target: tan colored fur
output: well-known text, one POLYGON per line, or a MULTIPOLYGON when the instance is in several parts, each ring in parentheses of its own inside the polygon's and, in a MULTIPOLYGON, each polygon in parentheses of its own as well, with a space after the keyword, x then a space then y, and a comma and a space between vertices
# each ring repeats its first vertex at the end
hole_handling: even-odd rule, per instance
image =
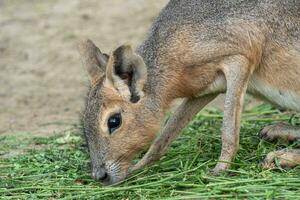
POLYGON ((292 168, 298 166, 296 165, 300 165, 300 149, 293 149, 287 150, 289 149, 283 149, 285 150, 280 150, 268 153, 263 163, 262 162, 262 167, 266 169, 271 169, 276 167, 276 159, 281 168, 292 168))
POLYGON ((285 123, 277 123, 263 128, 260 133, 260 136, 263 138, 271 141, 279 139, 284 140, 288 142, 292 142, 296 140, 300 140, 300 129, 297 127, 295 127, 285 123))
POLYGON ((280 47, 276 44, 272 44, 265 48, 267 49, 266 54, 262 60, 259 68, 257 69, 256 74, 259 78, 264 80, 267 84, 271 85, 276 88, 283 90, 290 90, 299 94, 300 94, 299 90, 300 86, 300 79, 298 78, 300 74, 299 64, 300 62, 299 52, 291 47, 280 47), (285 70, 288 68, 290 70, 285 70), (280 79, 277 77, 281 77, 280 79), (288 77, 290 78, 283 78, 288 77))
POLYGON ((165 152, 167 148, 193 116, 218 94, 225 93, 224 112, 224 117, 222 129, 222 149, 219 161, 214 170, 215 175, 223 172, 230 167, 229 163, 233 160, 239 145, 240 120, 243 104, 243 100, 246 92, 286 108, 300 110, 300 63, 299 12, 300 6, 291 0, 277 1, 273 0, 251 1, 236 0, 232 1, 216 0, 171 0, 154 23, 147 38, 134 53, 128 45, 119 46, 108 58, 90 41, 83 42, 80 49, 84 64, 91 78, 92 86, 89 93, 84 118, 85 133, 88 142, 92 161, 92 171, 94 178, 109 184, 125 179, 134 156, 154 140, 146 155, 133 169, 138 169, 160 158, 165 152), (154 139, 162 124, 164 115, 173 101, 178 98, 186 98, 182 104, 161 130, 160 136, 154 139), (114 112, 118 112, 122 117, 122 125, 112 133, 108 133, 107 120, 114 112))

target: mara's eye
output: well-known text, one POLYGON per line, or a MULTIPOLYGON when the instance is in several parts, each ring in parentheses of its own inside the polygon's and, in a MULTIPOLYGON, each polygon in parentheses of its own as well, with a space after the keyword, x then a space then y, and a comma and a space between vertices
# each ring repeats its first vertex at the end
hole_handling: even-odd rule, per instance
POLYGON ((112 133, 121 126, 122 120, 121 115, 122 114, 118 113, 113 115, 108 119, 108 127, 110 135, 112 133))

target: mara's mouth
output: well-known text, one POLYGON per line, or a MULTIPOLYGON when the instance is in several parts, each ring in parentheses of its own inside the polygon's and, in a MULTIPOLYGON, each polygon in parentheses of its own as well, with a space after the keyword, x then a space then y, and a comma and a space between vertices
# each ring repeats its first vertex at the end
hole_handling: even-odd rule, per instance
MULTIPOLYGON (((105 172, 102 171, 101 177, 100 178, 96 178, 96 180, 101 182, 104 185, 109 185, 116 184, 124 180, 126 180, 125 179, 129 173, 128 172, 129 167, 128 165, 124 163, 120 163, 111 161, 107 161, 105 165, 105 172)), ((92 176, 95 177, 95 175, 92 176)))
POLYGON ((111 185, 119 183, 124 180, 125 180, 126 176, 114 175, 108 175, 108 178, 106 180, 102 181, 102 184, 105 185, 111 185))

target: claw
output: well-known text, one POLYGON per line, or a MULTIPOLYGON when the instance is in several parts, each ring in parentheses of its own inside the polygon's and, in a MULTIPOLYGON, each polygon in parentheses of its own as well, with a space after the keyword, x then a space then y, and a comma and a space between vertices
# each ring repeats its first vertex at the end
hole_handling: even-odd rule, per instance
POLYGON ((290 150, 285 149, 281 150, 268 153, 266 157, 262 163, 262 168, 265 169, 272 169, 276 167, 276 160, 277 158, 278 162, 279 167, 284 168, 292 168, 298 165, 300 165, 300 151, 298 150, 290 150))

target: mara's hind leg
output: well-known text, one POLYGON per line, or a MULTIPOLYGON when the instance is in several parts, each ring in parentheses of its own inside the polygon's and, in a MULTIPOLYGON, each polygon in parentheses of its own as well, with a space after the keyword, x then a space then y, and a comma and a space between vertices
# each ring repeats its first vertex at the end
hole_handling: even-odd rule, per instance
MULTIPOLYGON (((300 149, 282 149, 284 150, 275 151, 268 153, 266 157, 263 162, 262 167, 265 168, 274 168, 276 165, 276 163, 282 167, 283 168, 291 168, 295 167, 300 164, 300 149)), ((295 127, 285 123, 279 123, 277 124, 268 126, 262 129, 260 133, 260 137, 266 140, 273 141, 279 139, 285 140, 285 141, 289 142, 297 140, 300 140, 300 128, 295 127)))
POLYGON ((281 139, 285 140, 289 142, 297 140, 300 140, 300 129, 299 127, 295 127, 291 125, 284 123, 280 123, 276 124, 267 126, 260 131, 260 137, 263 139, 270 141, 281 139))
POLYGON ((282 150, 274 151, 267 154, 267 155, 262 164, 262 167, 266 169, 273 168, 278 164, 280 167, 285 168, 292 168, 298 166, 296 165, 300 165, 300 149, 284 149, 282 150))

